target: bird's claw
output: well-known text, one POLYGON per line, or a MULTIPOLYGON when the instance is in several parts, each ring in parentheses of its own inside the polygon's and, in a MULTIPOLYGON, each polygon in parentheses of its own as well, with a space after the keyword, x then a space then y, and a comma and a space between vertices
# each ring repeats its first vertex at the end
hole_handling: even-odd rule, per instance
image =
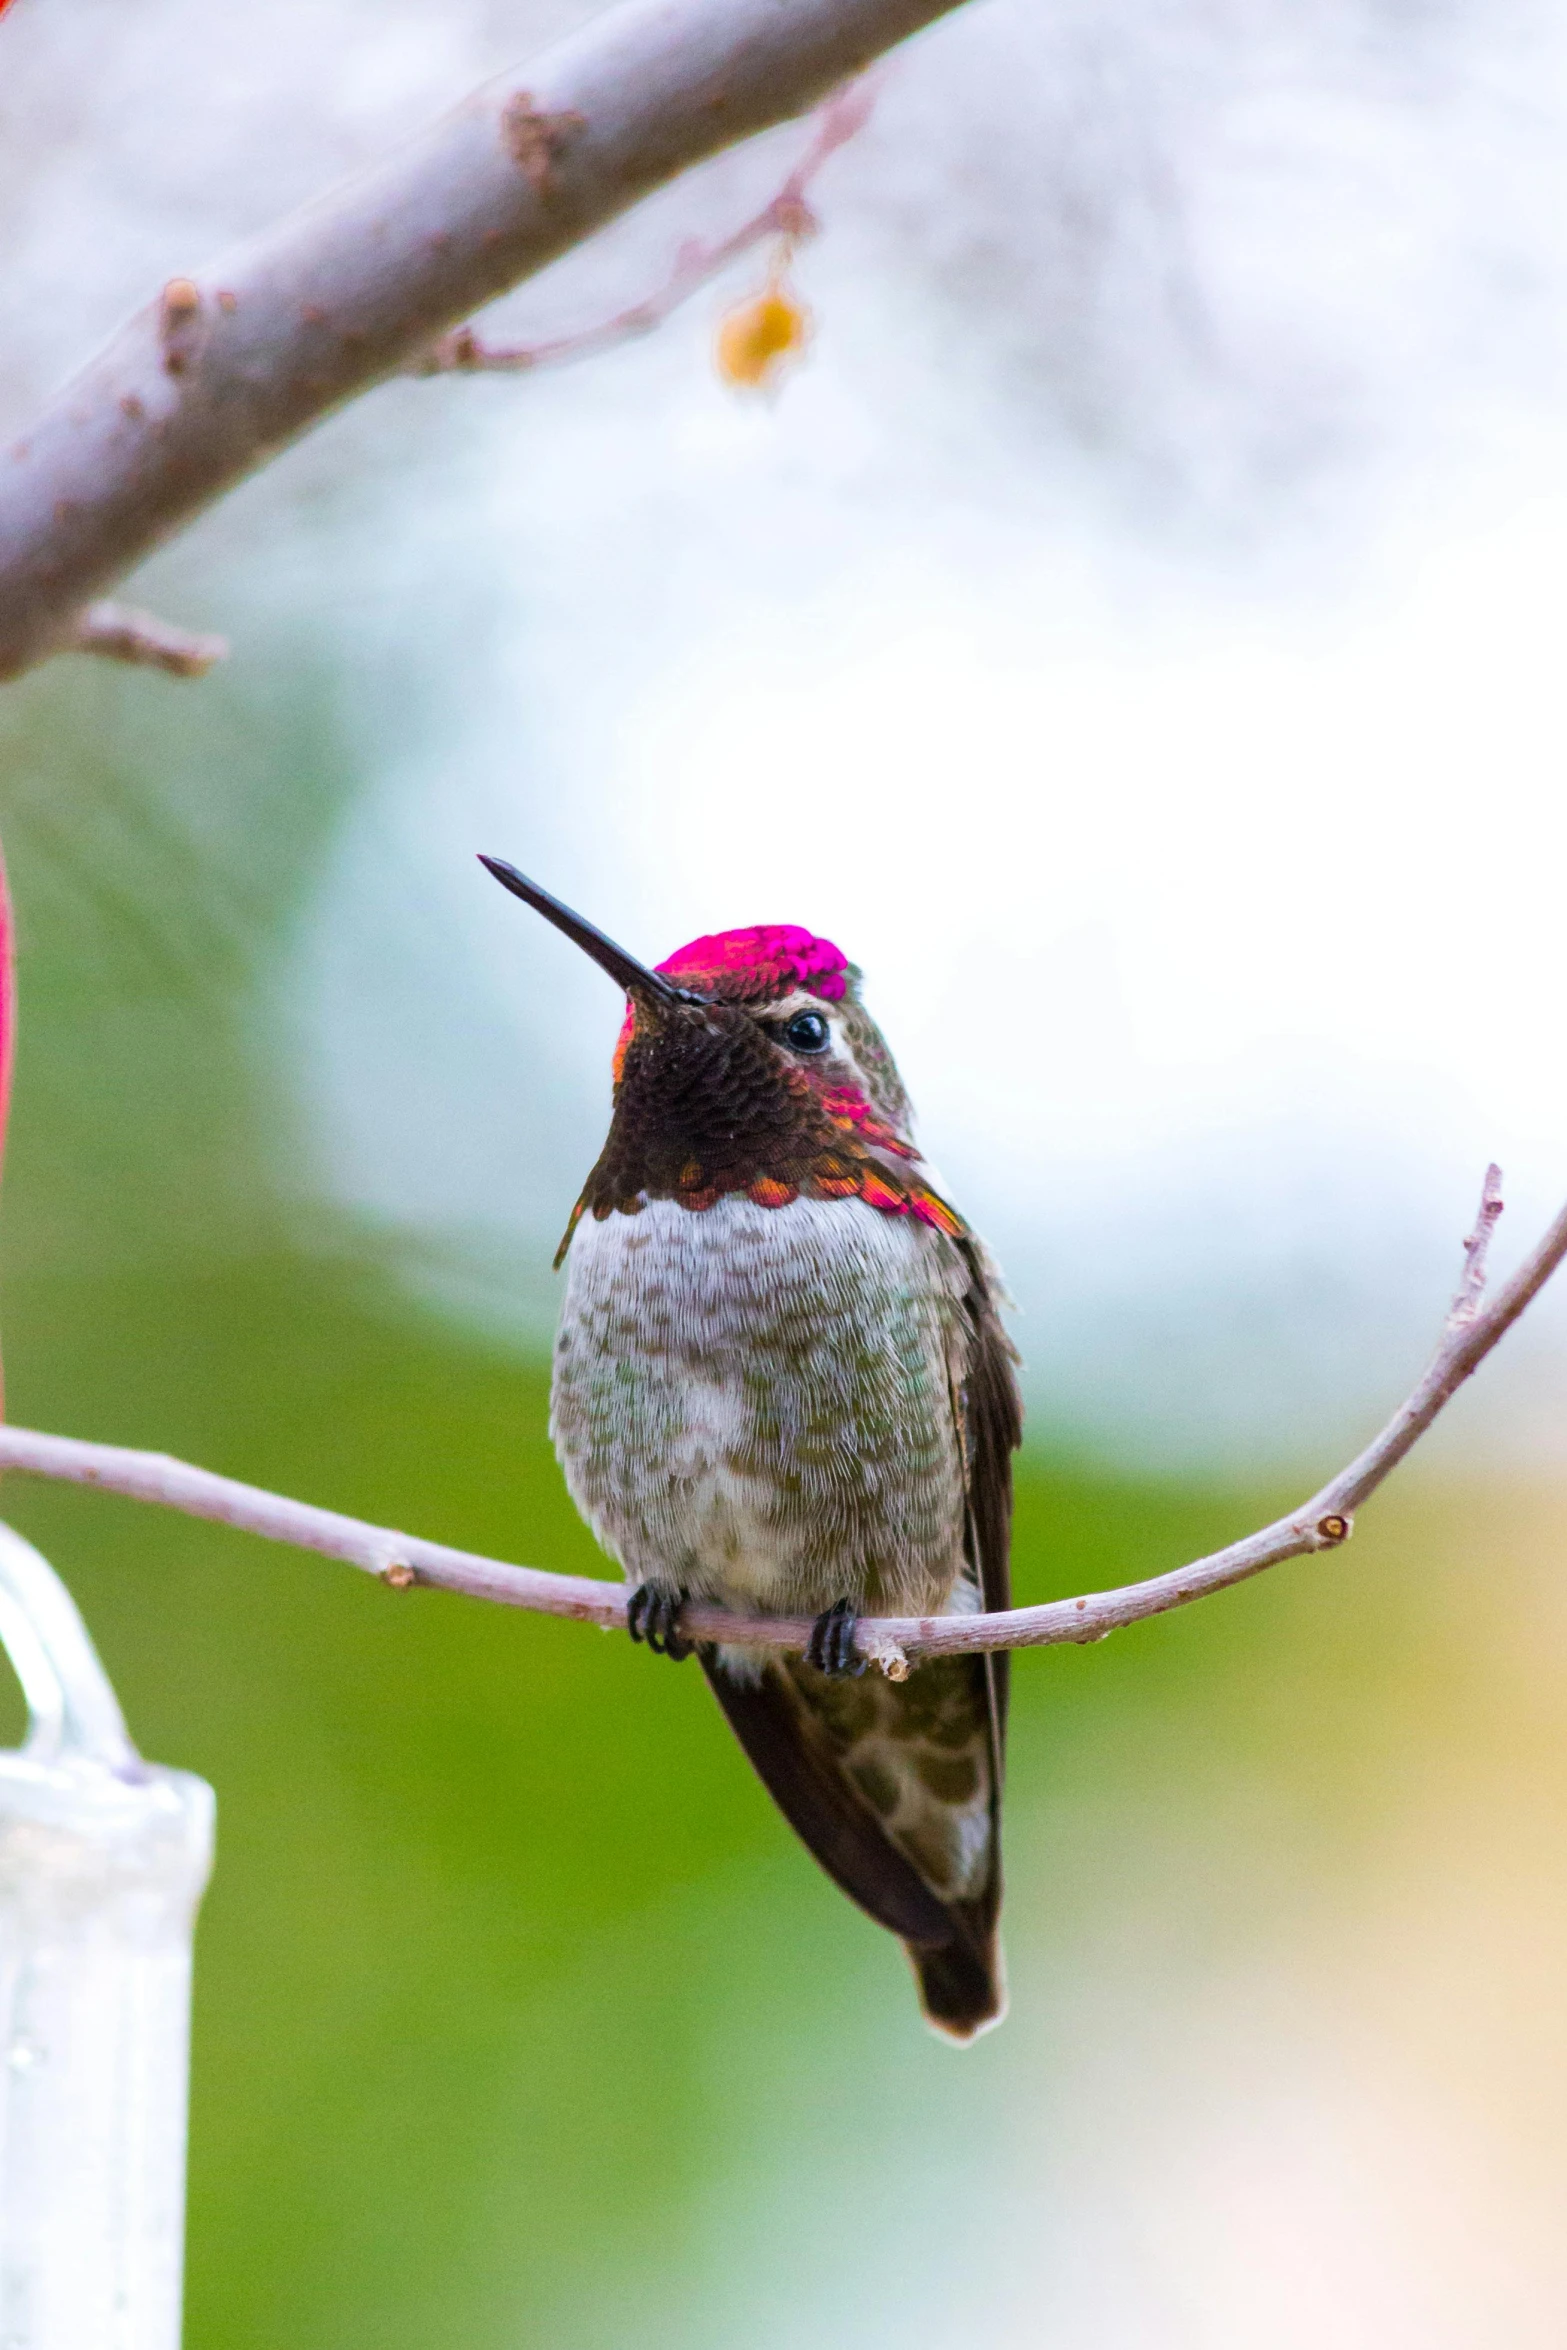
POLYGON ((857 1611, 853 1601, 845 1596, 815 1619, 805 1653, 806 1661, 824 1674, 835 1677, 849 1676, 856 1677, 866 1670, 866 1660, 856 1652, 855 1641, 857 1611))
POLYGON ((681 1662, 693 1653, 695 1644, 684 1639, 679 1628, 679 1620, 687 1595, 684 1591, 672 1593, 659 1587, 642 1584, 632 1592, 627 1603, 627 1628, 633 1642, 645 1642, 652 1652, 681 1662))

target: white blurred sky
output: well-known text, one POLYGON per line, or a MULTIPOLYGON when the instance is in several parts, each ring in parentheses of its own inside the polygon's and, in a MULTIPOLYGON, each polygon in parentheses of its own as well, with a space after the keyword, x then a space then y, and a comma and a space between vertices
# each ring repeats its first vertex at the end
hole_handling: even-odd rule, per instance
MULTIPOLYGON (((1564 738, 1557 646, 1566 537, 1567 29, 1543 0, 1509 6, 984 0, 897 58, 870 129, 819 183, 825 234, 797 271, 818 320, 813 359, 776 401, 738 401, 711 374, 714 296, 647 343, 550 378, 394 386, 336 422, 152 566, 146 592, 268 658, 305 646, 337 676, 366 774, 279 985, 314 1181, 407 1236, 414 1280, 490 1328, 533 1329, 550 1308, 546 1258, 602 1127, 617 1006, 603 979, 477 873, 476 848, 510 854, 647 956, 731 922, 803 920, 861 961, 940 1165, 1008 1264, 1042 1425, 1140 1456, 1315 1455, 1392 1400, 1439 1315, 1487 1157, 1508 1168, 1514 1248, 1567 1188, 1567 1097, 1560 1080, 1564 738)), ((567 6, 282 5, 260 20, 179 0, 21 0, 0 31, 0 179, 9 281, 0 395, 16 414, 153 285, 385 143, 578 12, 567 6)), ((522 333, 585 322, 656 281, 683 234, 722 231, 771 190, 802 141, 791 128, 687 181, 504 307, 522 333)), ((1465 1440, 1558 1446, 1565 1320, 1547 1318, 1488 1379, 1465 1440)))

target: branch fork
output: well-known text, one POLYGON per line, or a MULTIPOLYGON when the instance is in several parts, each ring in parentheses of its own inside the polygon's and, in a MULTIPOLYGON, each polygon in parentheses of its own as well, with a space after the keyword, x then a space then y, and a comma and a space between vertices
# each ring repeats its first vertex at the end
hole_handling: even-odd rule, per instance
MULTIPOLYGON (((803 155, 769 203, 725 239, 709 245, 693 238, 682 243, 667 283, 645 298, 589 329, 532 344, 487 344, 469 322, 440 337, 406 369, 411 376, 527 372, 595 355, 650 333, 743 253, 770 239, 778 240, 780 269, 797 245, 820 227, 805 192, 825 162, 864 126, 876 101, 877 79, 867 72, 833 92, 817 112, 815 133, 803 155)), ((187 632, 144 611, 106 602, 87 606, 70 625, 61 646, 188 679, 200 678, 230 651, 225 638, 187 632)), ((518 90, 500 111, 501 137, 516 166, 541 201, 553 192, 556 165, 588 123, 579 108, 543 109, 530 90, 518 90)), ((196 373, 211 341, 214 314, 195 279, 178 276, 165 283, 157 307, 157 333, 162 372, 176 381, 196 373)), ((130 391, 119 402, 120 419, 134 427, 147 422, 147 401, 130 391)), ((217 318, 232 319, 239 305, 235 292, 223 288, 215 296, 217 318)), ((326 326, 328 313, 320 303, 305 303, 299 315, 306 326, 326 326)))
MULTIPOLYGON (((878 56, 957 6, 953 0, 620 0, 530 63, 484 87, 394 155, 343 182, 210 266, 171 280, 0 457, 0 680, 70 646, 111 649, 88 615, 128 571, 214 501, 354 397, 417 366, 466 320, 692 166, 763 130, 813 112, 878 56)), ((829 108, 816 135, 818 161, 853 112, 829 108)), ((803 198, 788 219, 797 235, 805 226, 803 198)), ((477 337, 452 347, 472 365, 477 337)))
POLYGON ((781 242, 780 264, 786 262, 796 245, 817 234, 820 225, 805 192, 826 161, 864 126, 876 101, 876 78, 864 74, 834 93, 818 112, 816 133, 805 153, 767 204, 726 238, 711 244, 689 238, 679 247, 671 274, 661 288, 596 325, 567 335, 531 343, 487 343, 470 322, 439 339, 410 366, 409 373, 421 378, 450 373, 524 373, 585 358, 647 335, 742 254, 774 238, 781 242))

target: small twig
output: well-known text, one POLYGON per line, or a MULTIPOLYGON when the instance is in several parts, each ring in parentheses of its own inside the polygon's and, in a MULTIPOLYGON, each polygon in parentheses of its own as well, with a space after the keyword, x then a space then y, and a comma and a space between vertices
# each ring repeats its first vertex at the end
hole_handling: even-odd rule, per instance
MULTIPOLYGON (((898 1680, 922 1657, 1089 1641, 1228 1587, 1287 1559, 1339 1547, 1352 1532, 1354 1513, 1386 1479, 1567 1256, 1567 1207, 1562 1210, 1532 1254, 1486 1306, 1478 1302, 1485 1250, 1501 1209, 1499 1171, 1489 1170, 1475 1233, 1467 1243, 1465 1279, 1433 1360, 1409 1398, 1364 1452, 1292 1515, 1183 1568, 1127 1587, 1006 1612, 916 1619, 863 1619, 857 1628, 858 1651, 898 1680)), ((416 1583, 617 1630, 625 1627, 626 1592, 609 1582, 518 1567, 372 1525, 240 1483, 164 1456, 0 1426, 0 1467, 109 1490, 348 1561, 400 1590, 416 1583)), ((683 1611, 683 1628, 695 1639, 802 1650, 812 1630, 808 1619, 740 1615, 694 1602, 683 1611)))
POLYGON ((136 665, 151 667, 181 678, 198 679, 229 654, 229 643, 222 636, 189 632, 142 610, 105 602, 91 605, 78 616, 70 632, 66 648, 136 665))
POLYGON ((1487 1169, 1474 1228, 1463 1244, 1465 1260, 1464 1270, 1449 1318, 1449 1325, 1471 1322, 1479 1310, 1486 1281, 1486 1262, 1491 1239, 1503 1209, 1501 1169, 1493 1162, 1487 1169))
POLYGON ((862 128, 873 108, 877 92, 874 76, 864 75, 834 93, 818 112, 816 133, 808 149, 770 202, 728 237, 711 246, 694 239, 681 245, 670 277, 660 290, 592 327, 546 341, 510 345, 485 343, 470 324, 441 337, 407 372, 424 378, 446 373, 522 373, 585 358, 652 332, 689 298, 745 252, 775 236, 796 243, 816 233, 819 225, 806 199, 805 190, 827 159, 862 128))

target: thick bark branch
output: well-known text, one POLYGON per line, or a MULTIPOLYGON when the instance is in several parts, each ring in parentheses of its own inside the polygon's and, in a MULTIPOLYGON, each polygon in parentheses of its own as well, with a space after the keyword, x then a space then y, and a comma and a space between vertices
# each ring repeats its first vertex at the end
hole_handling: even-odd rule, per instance
POLYGON ((69 644, 81 609, 226 490, 346 401, 417 361, 442 335, 685 169, 753 133, 806 111, 873 58, 956 5, 958 0, 626 0, 527 68, 488 84, 404 151, 345 183, 196 276, 174 278, 0 460, 0 679, 69 644))
MULTIPOLYGON (((863 1619, 856 1628, 858 1651, 897 1680, 924 1657, 1098 1640, 1112 1631, 1219 1591, 1290 1558, 1339 1547, 1352 1531, 1355 1510, 1382 1484, 1567 1256, 1567 1208, 1563 1209, 1535 1250, 1487 1306, 1482 1303, 1487 1247, 1501 1208, 1499 1169, 1488 1170, 1475 1230, 1466 1243, 1463 1280, 1431 1364, 1410 1396, 1367 1449, 1293 1514, 1224 1549, 1165 1575, 1123 1588, 1006 1612, 918 1619, 863 1619)), ((0 1426, 0 1467, 109 1490, 346 1560, 398 1588, 426 1584, 529 1610, 624 1630, 627 1593, 607 1582, 517 1567, 381 1528, 242 1484, 164 1456, 0 1426)), ((689 1637, 803 1651, 812 1628, 808 1619, 739 1616, 711 1606, 691 1604, 683 1611, 682 1628, 689 1637)))

